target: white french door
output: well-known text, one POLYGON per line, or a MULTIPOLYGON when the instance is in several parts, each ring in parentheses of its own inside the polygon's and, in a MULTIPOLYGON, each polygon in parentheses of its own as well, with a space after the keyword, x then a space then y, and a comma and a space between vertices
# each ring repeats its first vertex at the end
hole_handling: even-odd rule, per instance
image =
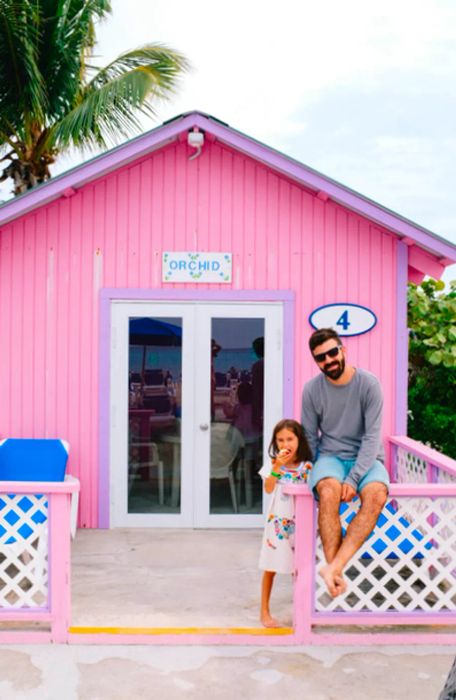
POLYGON ((266 458, 272 427, 282 416, 283 394, 282 303, 222 302, 114 302, 111 310, 112 337, 111 350, 110 413, 110 486, 111 522, 112 526, 205 527, 253 527, 262 525, 263 500, 262 485, 257 473, 266 458))

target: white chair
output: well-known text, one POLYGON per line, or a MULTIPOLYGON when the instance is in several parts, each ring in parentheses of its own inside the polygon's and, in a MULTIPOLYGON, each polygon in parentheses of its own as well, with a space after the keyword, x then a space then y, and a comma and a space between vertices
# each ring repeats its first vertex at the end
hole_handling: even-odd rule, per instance
POLYGON ((128 488, 129 494, 140 470, 145 468, 149 471, 149 480, 151 476, 151 470, 157 469, 158 495, 158 501, 160 505, 164 505, 164 471, 163 462, 160 458, 157 444, 153 442, 133 441, 130 444, 130 454, 128 478, 129 479, 128 488), (145 461, 141 459, 141 455, 144 451, 147 455, 148 459, 145 461))
POLYGON ((236 491, 236 468, 243 470, 244 451, 245 443, 244 439, 240 431, 235 427, 228 423, 215 422, 211 424, 211 443, 210 476, 210 480, 227 479, 229 482, 232 504, 234 513, 238 513, 238 505, 236 491))

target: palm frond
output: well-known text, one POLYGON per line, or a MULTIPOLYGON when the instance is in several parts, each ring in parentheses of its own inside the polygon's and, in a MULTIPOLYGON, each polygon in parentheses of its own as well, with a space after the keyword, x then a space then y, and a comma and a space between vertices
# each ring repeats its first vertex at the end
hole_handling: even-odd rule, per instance
POLYGON ((72 108, 76 102, 84 77, 86 56, 94 46, 95 40, 94 20, 102 18, 111 11, 110 0, 41 0, 44 10, 44 20, 42 24, 42 41, 47 50, 42 52, 40 58, 40 69, 46 82, 49 97, 48 124, 58 120, 72 108))
POLYGON ((0 0, 0 118, 7 118, 17 124, 17 116, 41 120, 46 111, 47 105, 45 85, 38 66, 37 60, 40 38, 39 31, 40 21, 39 8, 26 0, 0 0))
POLYGON ((118 143, 121 138, 142 130, 138 117, 140 113, 150 116, 154 114, 153 100, 163 98, 173 91, 180 72, 187 69, 188 63, 182 55, 163 46, 149 45, 124 54, 98 73, 82 93, 80 103, 55 126, 51 136, 55 146, 62 149, 71 146, 93 148, 97 146, 105 147, 118 143))
MULTIPOLYGON (((154 101, 168 97, 174 90, 182 73, 188 69, 188 63, 180 53, 160 44, 150 44, 124 53, 94 75, 89 65, 95 43, 95 23, 111 12, 111 0, 0 0, 0 155, 24 166, 21 171, 14 171, 16 194, 49 178, 49 167, 58 152, 73 146, 80 149, 109 146, 141 129, 140 114, 154 115, 154 101)), ((13 177, 7 167, 1 177, 13 177)))
POLYGON ((155 43, 142 46, 122 54, 104 68, 100 69, 88 85, 96 88, 101 87, 129 71, 133 71, 138 68, 149 72, 151 81, 155 83, 156 89, 163 97, 173 91, 177 79, 181 74, 189 69, 189 64, 186 58, 180 53, 162 44, 155 43))

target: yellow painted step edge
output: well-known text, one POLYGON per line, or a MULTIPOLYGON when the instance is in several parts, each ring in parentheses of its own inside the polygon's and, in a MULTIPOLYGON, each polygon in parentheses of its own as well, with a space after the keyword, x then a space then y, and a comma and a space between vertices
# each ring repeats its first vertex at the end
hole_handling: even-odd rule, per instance
POLYGON ((190 634, 213 635, 222 634, 267 636, 271 635, 275 636, 280 635, 290 635, 294 632, 293 628, 286 627, 276 628, 244 628, 238 627, 229 628, 223 627, 217 628, 201 627, 148 627, 144 628, 138 627, 105 627, 83 626, 71 626, 68 631, 72 634, 87 634, 138 635, 181 635, 190 634))

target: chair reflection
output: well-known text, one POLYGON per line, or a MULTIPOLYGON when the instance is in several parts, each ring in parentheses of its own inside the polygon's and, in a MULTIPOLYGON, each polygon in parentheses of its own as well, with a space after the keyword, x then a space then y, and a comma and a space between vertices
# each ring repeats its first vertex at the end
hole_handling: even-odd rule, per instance
POLYGON ((210 476, 211 480, 227 479, 229 483, 232 505, 234 513, 238 513, 238 498, 236 488, 236 480, 237 470, 244 474, 244 455, 245 441, 240 431, 229 423, 216 422, 211 425, 211 453, 210 476))
POLYGON ((157 474, 158 500, 159 505, 164 505, 164 473, 163 462, 160 458, 157 444, 154 442, 150 442, 138 440, 131 440, 129 447, 128 491, 129 495, 135 482, 145 470, 147 474, 147 481, 152 483, 152 470, 156 470, 157 474))

